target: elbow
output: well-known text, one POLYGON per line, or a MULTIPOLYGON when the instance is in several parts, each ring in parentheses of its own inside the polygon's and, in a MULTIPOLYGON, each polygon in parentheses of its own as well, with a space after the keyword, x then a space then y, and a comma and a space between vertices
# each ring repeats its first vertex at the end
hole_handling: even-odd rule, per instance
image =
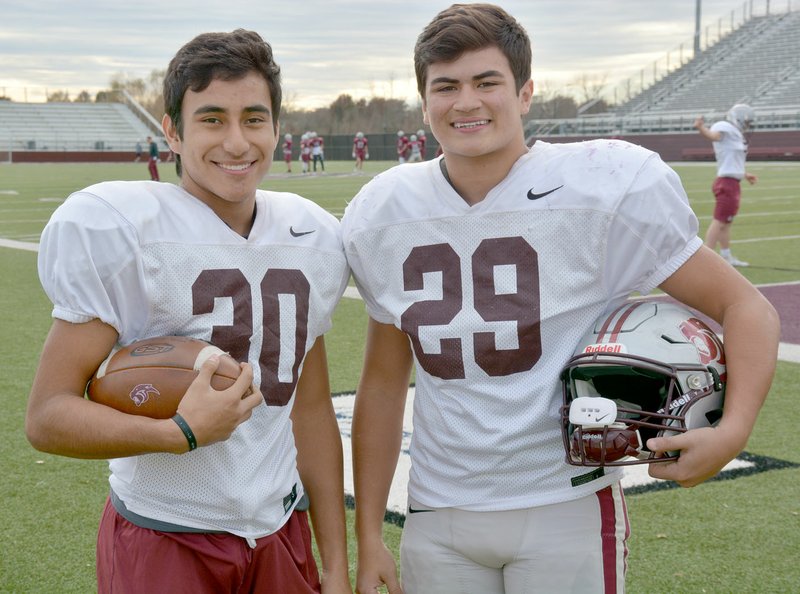
POLYGON ((28 417, 25 424, 25 433, 28 441, 34 449, 44 452, 48 452, 46 439, 44 437, 44 432, 40 431, 36 424, 34 423, 28 417))
POLYGON ((28 441, 34 449, 47 453, 56 453, 52 439, 53 431, 49 429, 47 425, 42 418, 42 414, 36 414, 29 409, 25 421, 25 434, 28 441))

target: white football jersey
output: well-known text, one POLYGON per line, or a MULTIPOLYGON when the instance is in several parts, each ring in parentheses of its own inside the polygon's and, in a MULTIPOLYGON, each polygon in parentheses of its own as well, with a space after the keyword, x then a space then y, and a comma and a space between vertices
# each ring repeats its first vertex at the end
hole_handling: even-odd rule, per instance
POLYGON ((698 225, 677 175, 652 152, 624 142, 604 140, 572 144, 536 143, 481 202, 470 207, 453 189, 440 171, 439 160, 396 167, 374 178, 348 206, 341 225, 348 261, 373 319, 401 328, 409 337, 415 354, 416 376, 409 496, 423 505, 480 511, 524 508, 569 500, 592 493, 619 479, 619 471, 571 467, 566 463, 558 413, 562 402, 559 374, 585 330, 605 311, 616 307, 635 291, 646 295, 674 272, 703 244, 697 236, 698 225))
POLYGON ((727 121, 718 121, 711 126, 710 131, 722 133, 722 137, 719 141, 713 142, 713 146, 717 163, 717 177, 728 177, 740 180, 744 177, 746 169, 746 158, 748 145, 742 132, 733 124, 727 121))
POLYGON ((265 400, 229 439, 180 456, 162 453, 110 460, 111 487, 130 511, 148 518, 199 529, 228 531, 246 538, 258 538, 280 529, 303 491, 296 468, 290 415, 296 384, 306 352, 331 325, 331 315, 347 283, 349 273, 342 247, 338 220, 315 204, 294 194, 257 191, 256 217, 248 239, 236 234, 205 204, 175 185, 146 182, 111 182, 98 184, 72 194, 54 214, 42 235, 39 262, 41 283, 54 305, 53 316, 73 323, 98 318, 118 330, 120 346, 144 338, 168 335, 190 336, 210 341, 241 361, 250 361, 265 400))

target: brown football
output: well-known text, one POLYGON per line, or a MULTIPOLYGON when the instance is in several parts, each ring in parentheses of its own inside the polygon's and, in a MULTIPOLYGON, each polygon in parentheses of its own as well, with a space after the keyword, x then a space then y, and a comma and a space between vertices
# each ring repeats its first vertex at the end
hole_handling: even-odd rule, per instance
POLYGON ((140 340, 120 349, 113 351, 101 365, 87 387, 87 395, 90 400, 109 406, 126 413, 156 418, 172 418, 190 383, 198 376, 200 366, 211 354, 221 354, 220 364, 211 381, 212 387, 220 391, 231 386, 240 373, 239 364, 230 356, 208 342, 188 337, 166 336, 140 340))

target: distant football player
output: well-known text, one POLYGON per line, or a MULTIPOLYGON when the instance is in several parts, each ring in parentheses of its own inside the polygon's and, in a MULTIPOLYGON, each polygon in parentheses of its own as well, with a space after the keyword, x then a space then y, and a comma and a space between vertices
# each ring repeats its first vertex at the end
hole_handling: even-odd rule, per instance
POLYGON ((426 133, 424 129, 419 129, 416 134, 418 140, 420 144, 420 151, 422 160, 426 160, 426 150, 427 138, 426 133))
POLYGON ((401 164, 406 162, 410 154, 410 150, 409 139, 401 129, 397 133, 396 149, 398 158, 398 162, 401 164))
POLYGON ((419 141, 418 137, 412 134, 409 140, 409 145, 410 153, 408 158, 408 162, 413 163, 422 161, 422 149, 423 143, 419 141))
POLYGON ((357 392, 352 430, 354 457, 359 593, 376 592, 384 583, 392 593, 400 592, 394 560, 381 538, 388 492, 401 445, 404 409, 413 361, 416 371, 408 505, 401 548, 402 589, 407 594, 570 592, 606 593, 623 591, 628 527, 619 469, 577 467, 566 463, 558 411, 562 402, 560 373, 578 343, 600 315, 623 304, 633 291, 646 295, 658 287, 723 324, 728 368, 727 396, 719 425, 647 440, 649 452, 681 451, 679 459, 650 466, 650 475, 692 486, 714 475, 743 449, 770 384, 775 364, 779 326, 775 310, 757 290, 697 237, 698 226, 678 177, 655 153, 622 141, 596 140, 577 144, 525 143, 522 120, 532 101, 531 44, 523 27, 499 7, 483 4, 454 5, 438 14, 419 36, 415 49, 415 68, 425 122, 444 150, 441 159, 394 167, 367 183, 347 208, 342 223, 346 253, 369 314, 365 362, 357 392))
POLYGON ((317 172, 317 164, 319 164, 322 172, 325 170, 324 159, 324 138, 318 135, 315 131, 311 131, 308 143, 309 142, 311 149, 313 171, 317 172))
POLYGON ((158 163, 160 159, 160 156, 157 143, 149 136, 146 139, 148 146, 148 170, 152 181, 160 181, 160 178, 158 168, 158 163))
POLYGON ((287 168, 287 173, 291 173, 292 152, 293 142, 291 134, 288 133, 284 135, 284 140, 282 144, 282 149, 284 160, 286 164, 287 168))
POLYGON ((302 135, 300 145, 300 156, 302 173, 310 173, 310 168, 312 148, 310 141, 310 132, 307 132, 302 135))
POLYGON ((706 126, 702 116, 697 118, 694 125, 701 135, 708 140, 712 141, 717 164, 717 176, 712 185, 712 191, 715 197, 715 206, 713 217, 705 236, 705 245, 714 250, 719 243, 721 256, 733 266, 746 267, 749 263, 736 258, 730 251, 731 228, 740 205, 741 195, 740 181, 745 178, 751 185, 757 183, 757 176, 747 172, 745 167, 749 138, 755 119, 754 109, 744 104, 736 104, 728 112, 725 120, 714 123, 710 128, 706 126))
POLYGON ((356 134, 353 140, 353 146, 352 155, 355 160, 355 171, 362 172, 364 161, 369 158, 368 147, 368 140, 363 133, 359 131, 356 134))
POLYGON ((39 263, 40 280, 53 303, 53 322, 32 387, 26 419, 27 436, 36 449, 65 456, 110 459, 110 494, 100 521, 96 561, 99 592, 350 592, 345 536, 341 440, 330 399, 323 333, 330 327, 332 312, 347 283, 348 272, 336 219, 312 202, 293 194, 258 190, 279 141, 280 71, 269 46, 256 32, 202 33, 182 47, 170 62, 164 81, 164 133, 175 156, 180 185, 145 182, 105 182, 73 193, 53 215, 42 235, 39 263), (209 384, 220 357, 205 362, 171 418, 160 420, 126 414, 83 398, 87 382, 111 349, 140 339, 169 335, 189 336, 209 341, 241 362, 241 373, 231 388, 216 392, 209 384), (313 556, 307 513, 297 508, 307 495, 322 564, 322 585, 313 556))

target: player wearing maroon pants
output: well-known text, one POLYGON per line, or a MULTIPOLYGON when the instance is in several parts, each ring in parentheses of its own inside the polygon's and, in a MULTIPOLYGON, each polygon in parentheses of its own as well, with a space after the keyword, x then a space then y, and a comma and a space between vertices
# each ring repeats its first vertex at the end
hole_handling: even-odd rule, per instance
POLYGON ((341 440, 330 399, 324 339, 334 308, 349 278, 336 218, 298 195, 257 189, 270 167, 279 138, 280 70, 267 43, 255 32, 239 31, 201 34, 181 48, 171 62, 164 80, 164 133, 175 156, 180 185, 148 182, 104 182, 73 193, 53 215, 42 235, 39 257, 40 279, 53 304, 53 321, 31 391, 26 422, 27 437, 37 449, 66 456, 110 459, 110 497, 100 524, 97 549, 98 592, 112 592, 350 592, 345 536, 341 440), (165 335, 189 336, 211 342, 241 362, 241 375, 230 388, 216 392, 209 382, 220 358, 210 357, 182 399, 175 419, 155 419, 126 414, 83 398, 86 383, 113 346, 165 335), (321 584, 313 558, 306 512, 297 507, 308 499, 322 565, 321 584))

